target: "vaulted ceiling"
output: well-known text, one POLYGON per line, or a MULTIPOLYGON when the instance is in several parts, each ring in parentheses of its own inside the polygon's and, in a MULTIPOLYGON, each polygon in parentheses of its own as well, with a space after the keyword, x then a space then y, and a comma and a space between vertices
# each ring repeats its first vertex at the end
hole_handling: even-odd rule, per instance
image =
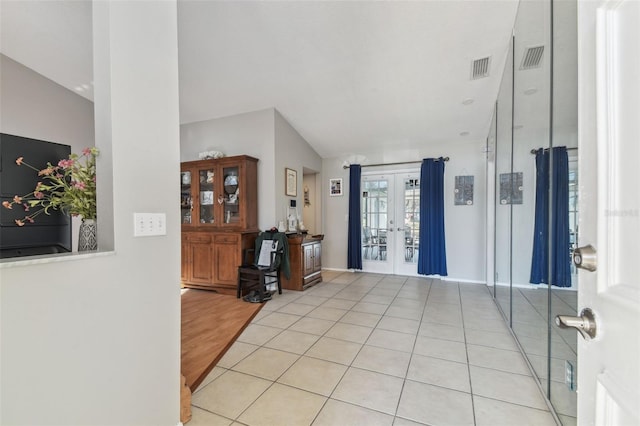
MULTIPOLYGON (((307 1, 275 2, 178 0, 180 115, 182 124, 275 107, 323 158, 378 150, 415 149, 430 143, 482 140, 487 135, 518 5, 516 0, 490 0, 393 2, 307 1), (475 60, 489 57, 487 77, 472 79, 472 64, 475 60)), ((0 1, 0 52, 87 98, 92 99, 91 3, 87 1, 0 1)))

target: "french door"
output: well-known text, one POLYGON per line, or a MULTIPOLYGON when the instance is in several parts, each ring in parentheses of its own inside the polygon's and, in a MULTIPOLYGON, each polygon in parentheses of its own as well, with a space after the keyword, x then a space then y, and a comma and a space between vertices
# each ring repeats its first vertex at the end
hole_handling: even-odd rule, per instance
POLYGON ((419 210, 420 200, 419 171, 378 174, 363 174, 361 183, 362 245, 363 271, 370 272, 413 276, 417 275, 417 265, 419 241, 419 210))

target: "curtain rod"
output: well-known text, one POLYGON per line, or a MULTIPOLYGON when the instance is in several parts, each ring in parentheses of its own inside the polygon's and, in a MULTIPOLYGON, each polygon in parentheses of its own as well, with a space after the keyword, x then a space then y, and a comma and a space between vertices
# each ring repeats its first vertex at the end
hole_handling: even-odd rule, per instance
MULTIPOLYGON (((541 148, 537 149, 533 149, 529 152, 532 154, 536 154, 539 149, 543 149, 541 148)), ((575 150, 579 150, 578 149, 577 147, 569 147, 571 148, 566 148, 567 151, 575 150)), ((549 148, 544 148, 545 151, 548 151, 549 148)))
MULTIPOLYGON (((362 168, 366 167, 383 166, 396 165, 411 164, 420 163, 423 161, 421 160, 419 161, 395 162, 393 163, 381 163, 375 164, 361 165, 362 168)), ((347 169, 350 168, 350 165, 345 165, 344 164, 343 169, 347 169)), ((442 159, 446 162, 449 161, 449 157, 445 157, 442 159)), ((436 161, 440 161, 437 158, 436 161)))

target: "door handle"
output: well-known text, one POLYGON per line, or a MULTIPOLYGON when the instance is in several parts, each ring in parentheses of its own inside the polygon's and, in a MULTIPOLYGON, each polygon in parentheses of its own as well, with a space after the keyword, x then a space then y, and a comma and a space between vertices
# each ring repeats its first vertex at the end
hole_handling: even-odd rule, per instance
POLYGON ((596 251, 594 247, 589 245, 578 248, 575 249, 573 255, 573 261, 577 268, 583 269, 592 272, 596 271, 597 267, 597 260, 596 251))
POLYGON ((578 317, 562 315, 557 315, 555 318, 555 322, 558 327, 563 329, 570 328, 575 328, 582 336, 587 341, 596 337, 596 329, 597 329, 594 312, 589 308, 584 308, 578 317))

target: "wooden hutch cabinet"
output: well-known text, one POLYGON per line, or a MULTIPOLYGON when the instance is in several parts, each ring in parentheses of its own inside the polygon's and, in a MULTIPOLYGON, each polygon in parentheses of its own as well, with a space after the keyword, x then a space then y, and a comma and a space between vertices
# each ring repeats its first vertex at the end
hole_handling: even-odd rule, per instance
POLYGON ((294 234, 288 237, 291 272, 291 276, 289 280, 282 274, 281 279, 282 287, 291 290, 303 290, 318 283, 322 282, 321 268, 322 266, 321 257, 322 249, 321 242, 324 235, 317 235, 311 236, 294 234))
POLYGON ((234 292, 237 284, 237 268, 242 262, 243 249, 253 248, 258 231, 257 190, 257 159, 249 156, 234 156, 218 159, 194 161, 181 163, 181 184, 182 256, 181 285, 185 287, 216 290, 223 293, 234 292))

